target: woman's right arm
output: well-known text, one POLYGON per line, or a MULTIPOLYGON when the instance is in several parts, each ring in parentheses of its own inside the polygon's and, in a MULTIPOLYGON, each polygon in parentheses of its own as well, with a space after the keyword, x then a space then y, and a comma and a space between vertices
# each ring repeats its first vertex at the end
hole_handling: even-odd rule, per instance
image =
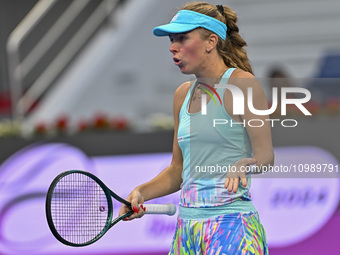
MULTIPOLYGON (((129 217, 129 220, 143 216, 144 213, 142 209, 137 213, 137 205, 149 200, 163 196, 165 196, 175 192, 179 190, 182 182, 181 176, 183 167, 183 160, 181 150, 178 144, 177 137, 178 128, 179 122, 179 116, 180 110, 190 86, 190 82, 187 82, 178 87, 175 93, 174 98, 173 108, 174 118, 174 129, 173 150, 171 164, 167 167, 158 175, 155 178, 148 182, 138 186, 130 193, 126 200, 131 202, 131 205, 135 213, 129 217)), ((120 211, 120 215, 121 215, 131 210, 125 205, 123 205, 120 211)))

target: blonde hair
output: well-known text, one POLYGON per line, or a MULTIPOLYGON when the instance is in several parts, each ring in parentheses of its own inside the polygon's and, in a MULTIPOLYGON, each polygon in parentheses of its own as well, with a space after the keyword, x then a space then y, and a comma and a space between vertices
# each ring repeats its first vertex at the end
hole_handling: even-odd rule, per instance
MULTIPOLYGON (((227 36, 225 41, 219 37, 217 45, 217 50, 219 54, 222 58, 224 62, 228 67, 232 67, 239 68, 245 71, 249 72, 253 74, 253 71, 251 66, 245 49, 243 48, 247 46, 247 44, 244 39, 240 36, 238 27, 237 22, 238 19, 236 13, 230 8, 223 5, 224 13, 222 14, 217 7, 208 3, 202 2, 193 2, 185 5, 181 10, 188 10, 197 12, 205 15, 210 16, 226 24, 227 28, 227 36)), ((212 32, 204 28, 198 28, 201 32, 203 39, 208 38, 212 32)))

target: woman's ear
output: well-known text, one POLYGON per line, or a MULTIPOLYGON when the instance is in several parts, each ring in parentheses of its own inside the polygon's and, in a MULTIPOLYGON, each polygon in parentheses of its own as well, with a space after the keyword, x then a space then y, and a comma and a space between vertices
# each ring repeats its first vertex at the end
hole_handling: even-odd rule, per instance
POLYGON ((207 51, 208 53, 212 51, 216 46, 218 42, 218 36, 216 34, 212 33, 207 40, 207 51))

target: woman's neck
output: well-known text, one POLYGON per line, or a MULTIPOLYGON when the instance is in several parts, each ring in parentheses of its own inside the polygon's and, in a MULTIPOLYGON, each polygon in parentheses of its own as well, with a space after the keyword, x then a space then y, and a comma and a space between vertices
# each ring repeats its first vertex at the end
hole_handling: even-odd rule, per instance
POLYGON ((219 83, 222 78, 224 74, 229 68, 225 65, 217 67, 216 68, 216 69, 209 71, 203 73, 203 72, 198 75, 196 75, 197 81, 199 83, 204 83, 208 84, 212 86, 219 83))
POLYGON ((222 77, 224 73, 228 68, 225 64, 223 60, 220 58, 216 59, 215 57, 213 60, 214 61, 207 61, 203 68, 196 73, 195 74, 195 75, 197 79, 206 78, 219 78, 222 74, 222 77))

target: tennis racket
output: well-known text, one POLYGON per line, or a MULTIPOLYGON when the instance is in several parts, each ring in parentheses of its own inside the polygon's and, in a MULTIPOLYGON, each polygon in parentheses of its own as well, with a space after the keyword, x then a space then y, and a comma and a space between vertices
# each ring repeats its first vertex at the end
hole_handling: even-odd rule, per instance
MULTIPOLYGON (((58 240, 64 244, 77 247, 92 244, 102 237, 108 230, 120 221, 133 214, 133 210, 127 213, 113 219, 113 204, 112 197, 121 203, 125 204, 131 208, 131 203, 120 197, 112 191, 98 178, 89 172, 78 170, 70 170, 62 173, 55 178, 49 187, 46 200, 46 213, 48 224, 53 234, 58 240)), ((145 204, 140 206, 144 209, 146 214, 161 214, 174 215, 176 211, 175 204, 145 204)))

